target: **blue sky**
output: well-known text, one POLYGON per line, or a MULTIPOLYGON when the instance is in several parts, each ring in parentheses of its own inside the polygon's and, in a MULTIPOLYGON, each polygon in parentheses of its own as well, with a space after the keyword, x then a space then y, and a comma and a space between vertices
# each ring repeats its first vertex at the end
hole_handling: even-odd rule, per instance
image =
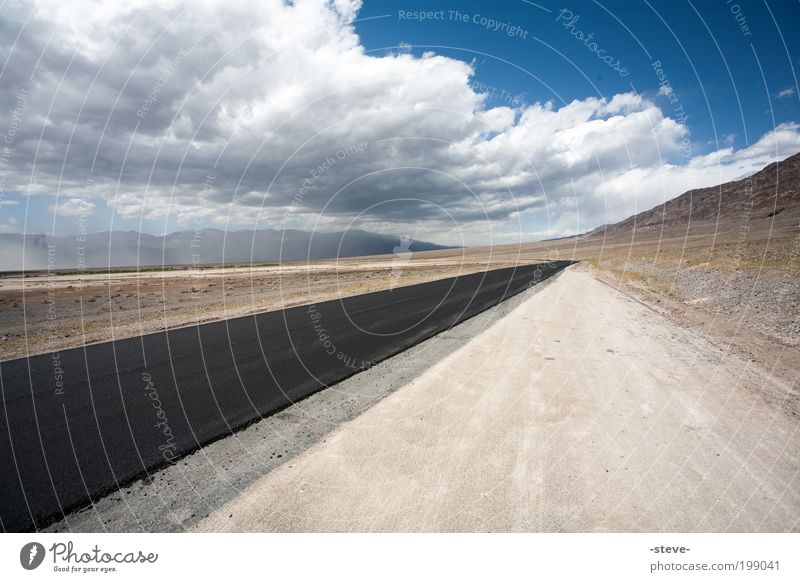
POLYGON ((745 2, 505 2, 309 0, 188 3, 138 0, 127 7, 111 3, 101 9, 67 1, 56 8, 14 3, 0 15, 7 65, 0 76, 4 135, 12 138, 3 172, 0 231, 73 234, 83 225, 88 231, 139 230, 156 234, 197 227, 340 229, 355 227, 455 244, 489 244, 573 234, 645 209, 689 189, 733 179, 800 150, 800 100, 797 93, 800 5, 795 1, 745 2), (316 173, 337 150, 363 142, 364 152, 340 160, 316 173))
POLYGON ((659 61, 689 118, 688 124, 698 151, 710 151, 726 145, 725 138, 732 135, 736 147, 746 146, 780 123, 800 120, 800 104, 796 92, 800 53, 800 40, 795 29, 800 20, 800 4, 794 1, 770 2, 652 2, 619 1, 598 3, 587 1, 525 3, 521 0, 508 2, 404 1, 389 10, 390 2, 365 2, 356 27, 367 50, 385 52, 402 43, 410 44, 415 55, 430 49, 466 61, 476 60, 476 81, 498 89, 500 96, 520 96, 529 102, 553 100, 560 104, 590 96, 607 96, 631 90, 655 98, 660 84, 651 64, 659 61), (611 70, 565 28, 566 8, 579 18, 574 29, 593 34, 597 44, 624 64, 630 73, 624 77, 611 70), (527 39, 494 31, 481 24, 482 17, 513 24, 528 32, 527 39), (400 12, 429 11, 444 11, 442 20, 414 21, 400 12), (468 22, 456 19, 450 11, 469 16, 468 22), (789 89, 792 93, 778 99, 779 92, 789 89))

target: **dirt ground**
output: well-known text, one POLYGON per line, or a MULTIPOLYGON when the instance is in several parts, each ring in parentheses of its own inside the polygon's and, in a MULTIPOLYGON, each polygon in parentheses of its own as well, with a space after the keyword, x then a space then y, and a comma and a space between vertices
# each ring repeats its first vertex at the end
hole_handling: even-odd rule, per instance
POLYGON ((575 531, 722 532, 797 531, 800 523, 800 491, 795 485, 800 468, 797 392, 759 366, 744 360, 582 271, 570 270, 469 342, 289 462, 268 473, 192 528, 201 531, 575 531))
POLYGON ((685 327, 693 328, 746 360, 759 363, 773 374, 792 384, 800 380, 800 226, 790 224, 788 229, 770 223, 754 225, 745 235, 734 224, 722 229, 713 237, 705 236, 637 243, 628 247, 587 257, 581 267, 591 270, 601 279, 633 295, 685 327))
MULTIPOLYGON (((752 224, 743 237, 737 224, 677 232, 643 232, 634 237, 571 239, 523 245, 417 254, 410 259, 388 256, 275 267, 206 270, 202 279, 178 272, 104 275, 83 286, 105 299, 127 288, 136 306, 137 287, 148 289, 141 318, 135 308, 113 310, 115 338, 147 325, 176 325, 368 291, 458 274, 557 258, 581 260, 540 291, 502 304, 504 316, 479 325, 488 312, 455 329, 453 338, 434 338, 409 350, 410 362, 397 357, 205 449, 55 525, 54 531, 228 531, 251 530, 302 531, 798 531, 800 511, 797 480, 800 355, 797 324, 800 242, 798 225, 752 224)), ((0 295, 19 298, 28 280, 6 277, 0 295)), ((78 284, 62 275, 59 288, 74 292, 78 284)), ((110 313, 98 306, 94 321, 109 321, 110 313)), ((97 326, 94 337, 106 340, 111 328, 97 326)), ((81 343, 81 337, 54 340, 81 343)))
POLYGON ((488 262, 479 260, 461 261, 460 257, 432 258, 422 260, 369 257, 362 260, 321 261, 306 265, 259 266, 230 268, 184 269, 161 271, 66 274, 35 273, 24 276, 8 275, 0 277, 0 361, 55 351, 191 325, 343 297, 464 274, 512 265, 501 260, 488 262))
POLYGON ((785 379, 797 379, 800 369, 800 227, 795 219, 773 219, 746 223, 702 224, 691 229, 643 230, 632 236, 576 238, 536 243, 357 258, 277 265, 133 272, 0 275, 0 361, 185 326, 475 272, 559 258, 581 260, 581 268, 591 269, 598 277, 639 297, 674 319, 695 328, 750 359, 760 362, 785 379))

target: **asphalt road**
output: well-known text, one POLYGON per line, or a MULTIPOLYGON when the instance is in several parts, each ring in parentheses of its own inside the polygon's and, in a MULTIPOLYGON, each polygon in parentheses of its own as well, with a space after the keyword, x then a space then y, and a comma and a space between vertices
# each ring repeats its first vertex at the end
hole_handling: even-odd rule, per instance
POLYGON ((6 532, 37 529, 105 494, 219 438, 286 407, 371 365, 465 320, 567 267, 571 261, 559 261, 549 264, 491 271, 261 314, 0 363, 1 412, 0 417, 0 525, 6 532))

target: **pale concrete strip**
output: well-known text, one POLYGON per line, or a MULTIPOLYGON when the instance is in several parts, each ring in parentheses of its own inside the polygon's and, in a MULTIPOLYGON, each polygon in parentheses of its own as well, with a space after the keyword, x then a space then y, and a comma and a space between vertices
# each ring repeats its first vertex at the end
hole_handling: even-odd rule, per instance
POLYGON ((569 271, 470 342, 293 460, 253 483, 247 490, 197 524, 197 530, 294 531, 776 531, 797 530, 800 513, 800 446, 796 400, 788 401, 788 389, 753 367, 584 273, 569 271))

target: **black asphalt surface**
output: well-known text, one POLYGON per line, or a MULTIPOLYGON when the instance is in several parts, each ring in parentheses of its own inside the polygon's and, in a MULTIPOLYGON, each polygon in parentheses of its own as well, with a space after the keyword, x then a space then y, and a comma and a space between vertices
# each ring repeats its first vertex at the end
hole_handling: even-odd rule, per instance
POLYGON ((542 265, 490 271, 305 306, 222 321, 0 363, 2 406, 0 410, 0 525, 4 531, 23 531, 42 527, 65 514, 196 449, 290 405, 367 367, 480 313, 568 266, 571 261, 559 261, 542 265))

